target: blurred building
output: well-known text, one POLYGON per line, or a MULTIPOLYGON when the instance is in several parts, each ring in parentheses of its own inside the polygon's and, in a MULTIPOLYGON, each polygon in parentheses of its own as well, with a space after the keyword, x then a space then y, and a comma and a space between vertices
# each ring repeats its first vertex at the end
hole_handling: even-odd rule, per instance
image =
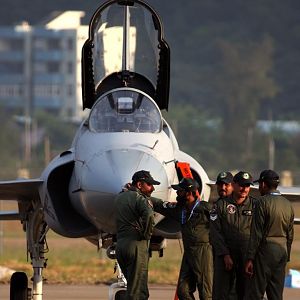
POLYGON ((31 26, 25 22, 19 25, 12 27, 0 27, 0 105, 10 108, 19 110, 29 117, 31 112, 36 109, 43 109, 64 117, 75 119, 80 119, 82 114, 81 91, 81 51, 83 44, 88 36, 88 26, 81 24, 81 19, 85 13, 81 11, 68 11, 60 13, 56 13, 48 20, 41 25, 35 26, 31 26))

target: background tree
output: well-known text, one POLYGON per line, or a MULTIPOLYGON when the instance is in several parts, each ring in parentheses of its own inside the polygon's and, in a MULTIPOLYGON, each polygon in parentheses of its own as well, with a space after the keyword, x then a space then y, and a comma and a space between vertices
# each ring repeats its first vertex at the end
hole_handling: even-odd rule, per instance
POLYGON ((16 178, 16 169, 21 167, 21 158, 23 154, 22 149, 22 130, 13 119, 11 115, 7 114, 7 113, 3 107, 0 107, 0 116, 1 122, 0 141, 0 173, 1 179, 16 178))
POLYGON ((164 114, 164 116, 172 128, 178 140, 180 149, 193 157, 194 157, 213 177, 222 165, 223 157, 218 153, 219 145, 219 120, 213 120, 207 115, 205 111, 201 110, 191 105, 187 104, 188 105, 173 105, 169 112, 164 114))
POLYGON ((266 101, 272 99, 278 93, 278 88, 272 76, 273 66, 273 44, 271 38, 266 37, 259 43, 251 41, 242 43, 240 42, 232 43, 222 40, 218 40, 218 46, 220 50, 220 64, 214 82, 216 88, 217 100, 215 104, 219 106, 216 109, 222 117, 222 126, 221 143, 224 148, 229 150, 228 157, 229 161, 242 168, 249 168, 247 161, 253 159, 253 137, 259 111, 266 101))

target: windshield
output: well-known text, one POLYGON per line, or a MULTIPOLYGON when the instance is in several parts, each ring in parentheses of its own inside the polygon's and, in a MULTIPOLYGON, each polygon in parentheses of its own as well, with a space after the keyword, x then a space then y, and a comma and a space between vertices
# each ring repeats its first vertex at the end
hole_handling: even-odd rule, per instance
POLYGON ((118 89, 103 96, 96 102, 91 111, 89 119, 89 127, 91 131, 98 132, 145 132, 156 133, 160 131, 161 129, 162 120, 160 111, 154 101, 144 94, 132 89, 118 89))
POLYGON ((93 54, 95 87, 97 87, 105 77, 112 73, 124 70, 135 72, 143 75, 155 86, 156 82, 158 63, 158 48, 157 31, 154 26, 151 13, 138 4, 131 6, 121 6, 117 4, 113 4, 103 10, 92 28, 94 45, 93 54))

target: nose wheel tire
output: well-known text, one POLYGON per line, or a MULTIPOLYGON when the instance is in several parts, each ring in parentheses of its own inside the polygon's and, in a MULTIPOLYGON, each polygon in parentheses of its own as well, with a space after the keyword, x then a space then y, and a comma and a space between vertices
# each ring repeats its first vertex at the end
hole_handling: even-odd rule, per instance
POLYGON ((120 290, 116 292, 115 296, 115 300, 124 300, 125 298, 126 291, 124 290, 120 290))
POLYGON ((28 300, 30 299, 30 295, 31 289, 28 288, 28 279, 26 273, 22 272, 16 272, 11 276, 10 287, 10 300, 28 300))

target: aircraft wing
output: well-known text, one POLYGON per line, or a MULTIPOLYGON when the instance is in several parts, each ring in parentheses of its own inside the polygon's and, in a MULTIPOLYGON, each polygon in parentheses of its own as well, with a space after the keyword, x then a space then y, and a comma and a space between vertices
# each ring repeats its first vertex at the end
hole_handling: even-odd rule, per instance
POLYGON ((278 188, 282 195, 283 195, 288 199, 293 202, 300 202, 300 187, 280 187, 282 186, 278 187, 278 188))
POLYGON ((11 200, 18 201, 19 211, 0 211, 0 220, 21 220, 23 215, 27 210, 27 208, 31 205, 32 201, 39 199, 39 190, 38 192, 39 187, 44 181, 40 179, 19 179, 21 180, 5 181, 0 181, 0 200, 11 201, 11 200))
MULTIPOLYGON (((286 198, 292 202, 300 202, 300 187, 279 187, 278 189, 280 190, 281 194, 285 196, 286 198)), ((300 225, 300 218, 297 218, 297 216, 294 220, 294 224, 300 225)))

